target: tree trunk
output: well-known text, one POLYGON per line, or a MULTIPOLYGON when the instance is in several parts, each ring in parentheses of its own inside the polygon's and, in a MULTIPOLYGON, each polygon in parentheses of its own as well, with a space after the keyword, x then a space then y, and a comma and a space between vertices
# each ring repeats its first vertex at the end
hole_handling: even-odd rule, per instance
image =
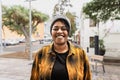
POLYGON ((25 38, 26 42, 25 51, 25 55, 29 60, 30 50, 30 45, 29 41, 30 43, 29 38, 25 38))

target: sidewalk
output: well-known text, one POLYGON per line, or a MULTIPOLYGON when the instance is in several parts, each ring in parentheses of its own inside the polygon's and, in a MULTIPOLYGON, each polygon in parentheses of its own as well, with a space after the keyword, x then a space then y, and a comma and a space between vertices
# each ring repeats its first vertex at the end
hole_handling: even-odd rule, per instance
POLYGON ((26 59, 19 59, 5 58, 0 58, 0 80, 29 80, 30 76, 31 69, 32 65, 30 64, 33 62, 26 59))
MULTIPOLYGON (((0 58, 0 80, 29 80, 30 78, 31 69, 32 65, 30 64, 34 61, 30 60, 32 61, 25 59, 21 59, 5 58, 0 58)), ((102 68, 103 67, 98 67, 98 75, 95 75, 94 71, 92 74, 93 78, 92 80, 119 80, 120 78, 120 66, 112 65, 105 65, 105 69, 106 71, 103 75, 102 68)))
POLYGON ((105 65, 105 73, 103 73, 103 71, 102 66, 99 66, 98 70, 97 68, 98 72, 96 76, 96 73, 94 72, 92 72, 93 77, 92 75, 92 80, 120 80, 120 66, 112 65, 105 65))

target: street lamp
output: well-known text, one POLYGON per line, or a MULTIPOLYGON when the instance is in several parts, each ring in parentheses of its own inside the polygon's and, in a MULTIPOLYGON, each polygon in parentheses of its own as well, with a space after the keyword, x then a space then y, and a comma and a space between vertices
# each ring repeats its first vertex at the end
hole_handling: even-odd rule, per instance
POLYGON ((4 52, 3 51, 2 42, 2 1, 0 0, 0 53, 4 52))
POLYGON ((32 59, 32 54, 31 50, 32 52, 31 48, 32 46, 31 41, 31 37, 32 31, 31 33, 32 29, 31 26, 32 28, 31 24, 32 26, 31 21, 32 23, 31 19, 32 21, 31 12, 31 0, 29 0, 29 35, 30 41, 29 39, 30 49, 30 54, 29 52, 30 55, 29 57, 31 61, 32 59))
POLYGON ((32 22, 31 9, 31 1, 35 1, 33 0, 27 0, 29 3, 29 48, 30 46, 29 55, 29 59, 32 60, 32 49, 31 51, 32 47, 31 49, 32 45, 31 40, 32 36, 31 38, 32 32, 32 22))

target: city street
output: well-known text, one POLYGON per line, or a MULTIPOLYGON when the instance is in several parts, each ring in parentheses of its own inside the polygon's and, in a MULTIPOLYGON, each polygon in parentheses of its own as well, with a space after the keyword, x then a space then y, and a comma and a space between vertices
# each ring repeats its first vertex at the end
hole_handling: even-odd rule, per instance
MULTIPOLYGON (((15 52, 25 51, 25 43, 19 43, 21 44, 8 46, 3 47, 3 53, 7 53, 10 52, 8 53, 15 52)), ((37 42, 32 42, 32 46, 31 47, 32 51, 35 51, 45 45, 47 44, 40 44, 39 41, 35 41, 37 42)))

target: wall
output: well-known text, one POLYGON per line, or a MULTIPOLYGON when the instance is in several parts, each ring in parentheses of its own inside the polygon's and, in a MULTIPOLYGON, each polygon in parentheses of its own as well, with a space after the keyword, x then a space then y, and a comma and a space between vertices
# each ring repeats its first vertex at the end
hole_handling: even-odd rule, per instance
MULTIPOLYGON (((21 36, 19 35, 15 32, 13 32, 6 27, 2 28, 5 30, 3 31, 2 29, 2 39, 15 39, 24 38, 24 36, 21 36)), ((38 39, 42 39, 44 35, 44 23, 42 23, 37 26, 37 30, 35 34, 32 35, 33 38, 38 39)))
POLYGON ((105 22, 107 23, 101 23, 99 24, 99 28, 97 27, 89 27, 90 23, 89 19, 83 19, 83 21, 81 21, 81 26, 80 30, 81 34, 80 32, 81 38, 81 45, 87 53, 87 47, 89 47, 89 53, 87 54, 94 54, 94 48, 90 48, 89 46, 90 42, 89 41, 89 37, 92 36, 94 37, 95 35, 99 35, 99 39, 103 39, 104 40, 107 51, 106 55, 109 56, 116 56, 120 55, 120 54, 117 53, 120 53, 120 27, 119 29, 120 25, 120 20, 110 21, 105 22), (113 53, 115 52, 110 53, 111 50, 116 52, 116 54, 113 53))

